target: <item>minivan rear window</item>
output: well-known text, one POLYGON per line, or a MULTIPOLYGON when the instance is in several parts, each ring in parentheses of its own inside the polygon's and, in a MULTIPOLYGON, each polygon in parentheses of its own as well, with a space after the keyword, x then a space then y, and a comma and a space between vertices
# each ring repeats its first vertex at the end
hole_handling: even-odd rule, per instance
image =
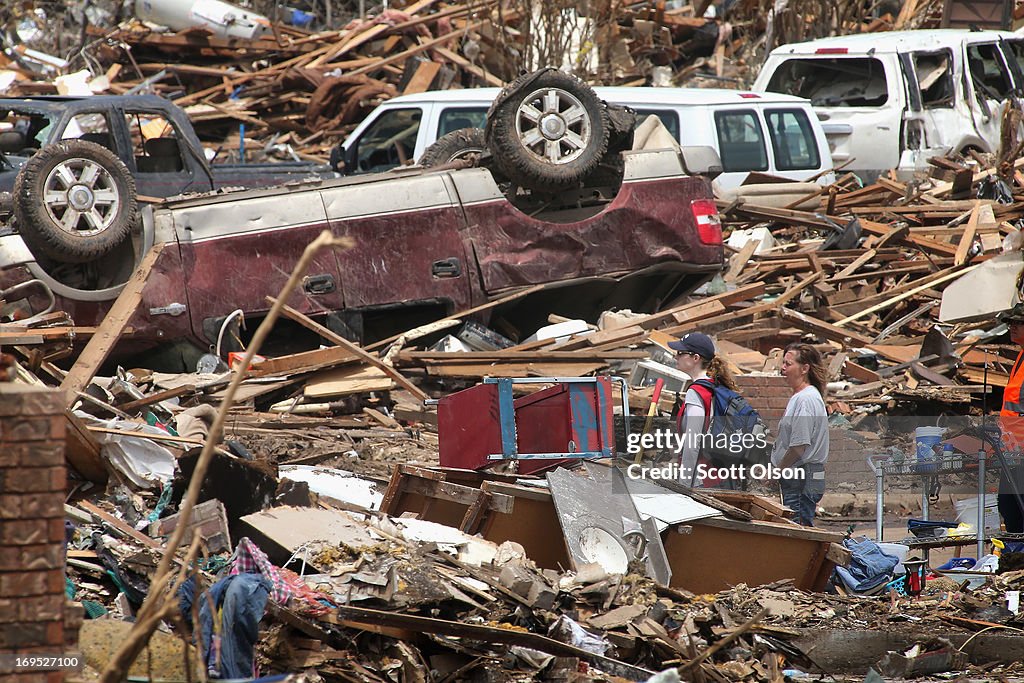
POLYGON ((776 168, 781 171, 789 171, 815 169, 819 168, 820 160, 813 130, 805 112, 798 109, 777 109, 765 111, 765 115, 773 148, 776 168))
POLYGON ((762 128, 756 113, 751 110, 717 111, 714 116, 719 144, 720 155, 724 172, 763 171, 768 169, 768 160, 762 128))
POLYGON ((780 64, 766 86, 768 91, 793 95, 809 99, 816 106, 874 107, 885 104, 888 98, 888 88, 883 64, 879 59, 867 57, 824 58, 789 59, 780 64))

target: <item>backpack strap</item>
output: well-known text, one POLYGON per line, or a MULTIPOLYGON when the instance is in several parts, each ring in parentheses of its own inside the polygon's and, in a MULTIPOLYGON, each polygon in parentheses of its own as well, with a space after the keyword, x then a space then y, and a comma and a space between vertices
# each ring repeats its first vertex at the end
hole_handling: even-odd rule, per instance
POLYGON ((699 379, 692 382, 689 388, 694 389, 703 402, 705 410, 704 432, 709 429, 713 411, 713 397, 714 385, 709 379, 699 379))

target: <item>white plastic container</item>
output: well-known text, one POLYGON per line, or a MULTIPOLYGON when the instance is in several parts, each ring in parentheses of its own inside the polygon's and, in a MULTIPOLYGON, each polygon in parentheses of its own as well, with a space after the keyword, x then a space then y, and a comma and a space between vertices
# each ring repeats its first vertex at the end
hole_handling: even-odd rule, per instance
POLYGON ((629 380, 630 386, 635 387, 653 386, 659 378, 664 380, 663 391, 672 392, 679 392, 688 386, 691 379, 689 375, 679 370, 652 360, 640 360, 636 365, 630 375, 629 380))
POLYGON ((905 570, 902 562, 907 558, 910 548, 906 545, 897 543, 879 542, 877 544, 881 549, 885 553, 899 558, 899 562, 893 570, 896 575, 902 574, 905 570))
POLYGON ((167 27, 175 31, 196 27, 207 28, 218 37, 252 39, 259 37, 270 30, 270 22, 266 17, 219 0, 136 0, 135 7, 136 16, 141 20, 167 27))
POLYGON ((730 235, 727 241, 727 245, 734 249, 741 250, 746 245, 748 241, 756 241, 760 243, 754 253, 762 253, 767 251, 774 247, 776 242, 770 231, 767 228, 759 227, 758 228, 734 230, 730 235))
MULTIPOLYGON (((956 520, 962 524, 969 525, 973 533, 977 524, 978 500, 976 496, 961 500, 954 501, 957 514, 956 520)), ((997 500, 993 497, 986 497, 984 523, 986 533, 1000 530, 1001 522, 997 506, 997 500)))
POLYGON ((560 342, 566 340, 573 334, 585 334, 592 331, 585 320, 568 320, 561 322, 552 324, 541 328, 534 334, 527 338, 524 342, 552 339, 556 339, 560 342))
POLYGON ((915 431, 916 459, 919 471, 928 471, 935 468, 941 448, 941 440, 946 428, 939 427, 918 427, 915 431))

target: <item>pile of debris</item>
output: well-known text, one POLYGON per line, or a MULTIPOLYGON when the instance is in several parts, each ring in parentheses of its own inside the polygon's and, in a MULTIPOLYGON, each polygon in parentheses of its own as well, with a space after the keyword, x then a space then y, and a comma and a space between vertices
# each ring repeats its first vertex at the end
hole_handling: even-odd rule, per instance
MULTIPOLYGON (((919 657, 889 651, 926 653, 934 671, 969 670, 968 660, 985 663, 989 674, 1020 672, 1013 648, 993 657, 993 648, 1007 647, 1006 640, 977 631, 1016 628, 1020 619, 1002 607, 1006 590, 1019 590, 1024 572, 1011 570, 972 589, 940 577, 928 582, 919 598, 892 593, 885 597, 832 596, 800 589, 791 579, 779 579, 754 590, 741 582, 699 594, 650 577, 654 547, 646 546, 647 558, 610 572, 607 556, 588 563, 572 540, 572 514, 558 501, 586 494, 586 480, 615 470, 589 463, 583 475, 558 469, 543 479, 483 474, 471 486, 464 471, 399 467, 387 487, 339 469, 303 474, 281 467, 281 480, 265 472, 267 463, 224 457, 209 470, 206 501, 192 509, 185 544, 203 544, 205 558, 193 574, 197 595, 247 569, 268 580, 266 613, 252 657, 263 673, 314 671, 325 680, 426 681, 426 673, 451 680, 561 680, 583 674, 590 680, 780 680, 801 670, 837 672, 912 665, 919 657), (237 501, 216 499, 241 478, 270 497, 246 502, 255 512, 238 516, 237 501), (545 495, 556 502, 555 528, 538 523, 545 495), (462 524, 437 522, 465 510, 462 524), (850 642, 864 640, 860 654, 850 657, 850 642), (551 553, 562 554, 564 567, 551 566, 551 553), (934 643, 937 631, 947 639, 934 643)), ((137 487, 112 486, 105 502, 96 505, 79 492, 65 509, 76 524, 68 549, 69 587, 91 617, 82 628, 82 651, 89 666, 100 671, 111 662, 110 634, 120 619, 141 618, 140 606, 157 582, 154 570, 182 515, 168 515, 187 480, 178 480, 169 496, 142 495, 137 487)), ((713 508, 662 535, 670 551, 673 539, 755 523, 776 530, 772 543, 787 543, 786 533, 801 533, 783 521, 743 522, 713 508)), ((139 659, 134 671, 171 679, 184 659, 179 643, 176 656, 139 659)), ((696 505, 695 499, 665 490, 656 501, 660 516, 670 520, 673 508, 696 505)), ((737 517, 738 494, 712 493, 698 497, 737 517)), ((710 543, 703 553, 687 552, 673 567, 721 562, 710 543)), ((246 615, 225 606, 222 627, 240 628, 246 615)), ((606 512, 607 501, 589 507, 575 514, 592 518, 606 512)), ((748 496, 749 510, 763 514, 773 504, 748 496)))
POLYGON ((137 17, 123 17, 121 3, 89 3, 83 8, 56 9, 45 3, 21 3, 0 17, 8 28, 6 56, 0 64, 0 92, 10 97, 27 95, 152 92, 172 98, 188 112, 204 142, 216 142, 224 152, 237 153, 245 135, 250 149, 285 150, 306 159, 326 161, 330 151, 377 103, 396 95, 451 88, 506 84, 522 72, 548 65, 565 66, 593 84, 749 86, 763 55, 776 45, 831 35, 937 25, 940 2, 906 2, 902 10, 869 14, 862 2, 793 3, 773 9, 773 2, 699 2, 674 9, 638 4, 615 4, 580 15, 576 3, 482 2, 452 5, 422 0, 402 6, 389 6, 373 16, 353 17, 350 5, 321 16, 267 2, 265 16, 220 3, 208 11, 186 14, 163 8, 159 0, 136 7, 137 17))

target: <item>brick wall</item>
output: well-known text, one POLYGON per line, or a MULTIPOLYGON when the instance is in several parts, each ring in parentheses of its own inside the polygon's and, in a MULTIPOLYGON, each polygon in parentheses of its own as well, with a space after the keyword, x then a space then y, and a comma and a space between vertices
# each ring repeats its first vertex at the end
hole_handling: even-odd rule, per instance
MULTIPOLYGON (((830 430, 830 450, 826 468, 826 484, 828 490, 837 490, 843 482, 859 487, 874 483, 874 478, 865 458, 872 448, 872 436, 833 426, 830 430)), ((778 425, 792 392, 782 376, 765 376, 747 375, 736 377, 740 392, 761 415, 775 436, 778 432, 778 425)))
POLYGON ((59 655, 70 651, 65 645, 64 499, 65 486, 63 394, 53 390, 5 383, 0 391, 0 553, 0 679, 17 683, 41 682, 60 683, 64 677, 63 671, 17 671, 12 654, 59 655))
POLYGON ((747 375, 735 377, 739 391, 758 412, 769 427, 773 435, 778 433, 778 423, 785 411, 786 406, 792 393, 784 378, 780 375, 774 376, 764 376, 747 375))

